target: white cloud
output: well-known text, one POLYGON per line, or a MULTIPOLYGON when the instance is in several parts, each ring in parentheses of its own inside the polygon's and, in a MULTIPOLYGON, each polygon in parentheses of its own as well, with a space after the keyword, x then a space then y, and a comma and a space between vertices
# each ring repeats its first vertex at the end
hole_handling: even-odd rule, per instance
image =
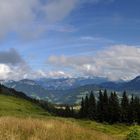
POLYGON ((44 71, 40 69, 41 70, 35 70, 31 69, 27 62, 23 60, 23 59, 20 55, 16 50, 12 48, 7 51, 0 51, 0 80, 14 80, 29 79, 35 79, 43 77, 54 78, 71 77, 71 75, 66 72, 62 71, 63 70, 55 71, 44 71))
POLYGON ((84 76, 89 77, 96 76, 109 78, 111 80, 118 80, 120 79, 127 80, 131 79, 140 74, 140 48, 135 46, 120 45, 116 45, 98 52, 95 55, 91 56, 87 56, 83 55, 79 56, 50 56, 47 62, 53 69, 52 71, 42 71, 44 70, 33 71, 23 59, 20 55, 15 49, 11 49, 7 51, 0 52, 0 79, 9 80, 19 80, 25 78, 33 79, 43 77, 61 78, 64 77, 84 76))
POLYGON ((130 79, 140 74, 140 48, 139 48, 135 46, 119 45, 115 45, 117 46, 113 46, 108 49, 100 51, 96 55, 92 56, 76 56, 72 57, 60 56, 50 56, 49 60, 48 58, 48 63, 53 65, 56 67, 61 67, 65 68, 66 67, 73 71, 75 70, 75 74, 80 73, 81 75, 88 76, 101 76, 109 78, 111 80, 125 79, 124 80, 130 79))
POLYGON ((11 49, 7 51, 1 51, 0 54, 0 79, 7 80, 16 80, 24 78, 29 74, 32 72, 29 66, 28 65, 23 59, 20 55, 16 50, 12 48, 13 49, 11 49))
POLYGON ((35 17, 35 15, 32 9, 37 6, 37 4, 36 0, 19 0, 21 1, 17 0, 0 0, 0 26, 1 36, 5 35, 7 32, 21 30, 19 29, 24 27, 23 26, 27 23, 29 23, 33 21, 35 17))
POLYGON ((75 8, 78 1, 79 0, 51 0, 44 8, 45 14, 46 12, 46 17, 48 21, 55 22, 61 20, 67 16, 69 14, 70 14, 71 11, 75 8))
POLYGON ((63 71, 51 71, 47 73, 47 77, 56 78, 67 78, 70 77, 68 78, 73 77, 71 75, 63 71))
POLYGON ((49 0, 45 3, 41 3, 41 0, 0 0, 0 32, 0 37, 2 37, 6 35, 6 34, 10 32, 14 32, 19 33, 23 35, 27 32, 27 35, 35 35, 35 33, 40 35, 40 32, 46 31, 44 28, 45 26, 51 22, 56 22, 61 20, 67 16, 75 7, 78 0, 69 0, 71 1, 65 0, 49 0))
POLYGON ((0 64, 0 78, 3 79, 7 79, 8 77, 8 73, 10 72, 10 68, 6 65, 4 64, 0 64))
MULTIPOLYGON (((44 31, 45 33, 47 29, 46 25, 53 24, 64 19, 66 17, 78 6, 85 3, 94 3, 103 2, 103 0, 48 0, 45 2, 40 1, 42 0, 0 0, 0 32, 1 30, 0 35, 1 38, 5 36, 10 32, 15 32, 27 38, 40 36, 44 31)), ((111 0, 105 0, 108 1, 113 1, 111 0)))

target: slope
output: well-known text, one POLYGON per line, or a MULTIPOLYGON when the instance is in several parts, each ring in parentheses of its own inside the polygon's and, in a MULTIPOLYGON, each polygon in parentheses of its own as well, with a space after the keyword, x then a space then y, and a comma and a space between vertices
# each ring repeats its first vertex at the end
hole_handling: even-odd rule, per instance
POLYGON ((40 116, 49 115, 49 113, 48 113, 39 106, 25 99, 20 98, 12 96, 6 95, 5 95, 1 93, 0 96, 0 116, 40 116))
POLYGON ((26 100, 27 96, 22 93, 14 91, 5 87, 3 87, 0 92, 0 127, 0 140, 7 139, 11 139, 22 140, 20 139, 29 140, 35 139, 40 140, 74 140, 123 140, 128 132, 130 131, 131 127, 130 127, 123 125, 113 125, 103 124, 97 123, 93 121, 83 120, 67 119, 55 117, 51 116, 40 107, 36 104, 27 99, 26 100))

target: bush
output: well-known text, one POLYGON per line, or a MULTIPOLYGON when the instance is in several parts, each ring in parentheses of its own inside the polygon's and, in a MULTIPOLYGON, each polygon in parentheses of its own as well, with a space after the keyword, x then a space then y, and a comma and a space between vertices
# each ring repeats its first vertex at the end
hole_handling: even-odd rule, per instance
POLYGON ((136 128, 134 128, 127 136, 127 140, 140 140, 140 133, 138 129, 136 128))

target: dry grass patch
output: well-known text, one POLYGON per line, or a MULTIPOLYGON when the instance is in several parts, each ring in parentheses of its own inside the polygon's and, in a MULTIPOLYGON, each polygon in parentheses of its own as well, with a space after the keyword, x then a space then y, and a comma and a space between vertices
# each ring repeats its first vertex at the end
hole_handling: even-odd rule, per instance
POLYGON ((56 120, 52 119, 44 120, 28 118, 24 118, 6 117, 1 117, 0 120, 0 140, 116 140, 116 139, 109 136, 103 133, 102 133, 84 128, 72 122, 64 120, 56 120))

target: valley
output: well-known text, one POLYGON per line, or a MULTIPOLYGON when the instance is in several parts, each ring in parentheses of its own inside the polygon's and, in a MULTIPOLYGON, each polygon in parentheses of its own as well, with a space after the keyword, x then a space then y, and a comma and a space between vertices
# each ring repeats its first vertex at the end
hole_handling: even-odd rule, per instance
POLYGON ((15 90, 23 92, 28 96, 32 97, 33 98, 46 100, 52 103, 59 104, 79 104, 82 98, 86 96, 86 94, 90 94, 90 93, 92 90, 97 98, 99 90, 103 90, 106 89, 110 91, 117 91, 118 96, 122 96, 121 95, 123 91, 127 91, 127 93, 131 95, 132 94, 140 96, 139 95, 140 89, 139 87, 140 83, 139 76, 129 81, 116 81, 118 82, 108 81, 107 79, 95 77, 96 78, 73 78, 53 79, 43 79, 35 80, 25 79, 18 81, 1 81, 1 83, 10 88, 14 88, 15 90))

